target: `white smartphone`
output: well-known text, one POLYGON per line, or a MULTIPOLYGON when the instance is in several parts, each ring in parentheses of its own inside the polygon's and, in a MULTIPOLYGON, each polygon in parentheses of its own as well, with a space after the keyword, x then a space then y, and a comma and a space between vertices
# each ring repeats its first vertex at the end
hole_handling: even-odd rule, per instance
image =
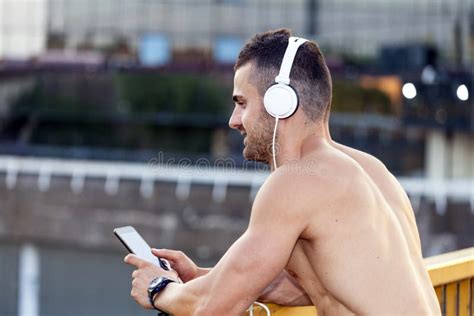
POLYGON ((169 263, 164 259, 159 258, 153 255, 151 251, 151 248, 148 244, 135 229, 135 228, 131 226, 127 226, 114 229, 114 233, 118 239, 119 239, 129 252, 134 254, 143 259, 160 266, 166 270, 170 270, 169 263))

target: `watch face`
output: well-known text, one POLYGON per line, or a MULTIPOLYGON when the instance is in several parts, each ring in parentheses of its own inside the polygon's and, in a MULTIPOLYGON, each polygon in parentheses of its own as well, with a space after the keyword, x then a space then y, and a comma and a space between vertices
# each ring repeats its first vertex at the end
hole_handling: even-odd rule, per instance
POLYGON ((149 288, 151 289, 156 287, 160 282, 161 281, 161 277, 159 277, 154 279, 153 279, 150 284, 149 288))

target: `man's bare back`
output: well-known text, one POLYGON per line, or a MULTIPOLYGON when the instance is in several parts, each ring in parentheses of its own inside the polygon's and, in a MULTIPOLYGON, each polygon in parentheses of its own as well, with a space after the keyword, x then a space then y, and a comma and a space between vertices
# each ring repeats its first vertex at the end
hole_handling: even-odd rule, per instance
POLYGON ((331 172, 331 176, 341 179, 343 196, 326 210, 316 210, 309 229, 301 236, 294 249, 286 269, 298 282, 307 294, 321 315, 362 314, 439 314, 439 305, 422 259, 419 237, 413 212, 407 197, 400 185, 380 161, 369 155, 351 148, 332 142, 330 146, 325 146, 313 153, 319 159, 326 157, 327 163, 321 162, 319 167, 331 172))

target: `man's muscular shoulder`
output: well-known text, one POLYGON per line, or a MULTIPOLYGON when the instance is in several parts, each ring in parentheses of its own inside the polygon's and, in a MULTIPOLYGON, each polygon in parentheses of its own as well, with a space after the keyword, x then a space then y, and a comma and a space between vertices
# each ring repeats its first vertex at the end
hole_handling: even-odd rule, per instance
POLYGON ((294 215, 300 214, 306 218, 309 216, 313 217, 337 204, 354 190, 353 185, 361 176, 361 171, 357 170, 357 166, 343 157, 328 157, 329 159, 322 158, 309 163, 303 160, 289 164, 285 164, 272 173, 262 187, 256 199, 255 203, 258 205, 260 201, 264 201, 268 204, 279 208, 283 207, 294 215))
POLYGON ((333 154, 332 152, 325 159, 321 159, 318 166, 318 171, 312 174, 302 175, 301 180, 305 183, 303 191, 304 198, 310 210, 312 219, 312 223, 310 231, 323 233, 324 231, 331 232, 333 226, 340 227, 345 223, 351 222, 346 220, 341 222, 341 220, 351 218, 355 220, 358 218, 364 218, 366 211, 374 207, 374 184, 362 167, 355 161, 346 155, 337 152, 333 154))
POLYGON ((296 166, 291 166, 283 165, 270 174, 260 189, 255 199, 252 209, 252 217, 256 212, 260 214, 265 212, 269 216, 275 217, 278 216, 285 216, 293 220, 304 217, 305 207, 305 203, 308 197, 306 194, 307 189, 307 180, 297 168, 296 166))

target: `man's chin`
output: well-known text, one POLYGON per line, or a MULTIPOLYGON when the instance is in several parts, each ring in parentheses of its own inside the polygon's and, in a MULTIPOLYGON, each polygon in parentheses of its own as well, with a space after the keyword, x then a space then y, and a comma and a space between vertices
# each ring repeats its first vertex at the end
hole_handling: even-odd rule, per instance
POLYGON ((263 158, 263 156, 258 154, 254 152, 251 152, 247 150, 247 147, 245 147, 243 151, 243 156, 245 160, 258 162, 267 163, 268 165, 268 160, 263 158))

